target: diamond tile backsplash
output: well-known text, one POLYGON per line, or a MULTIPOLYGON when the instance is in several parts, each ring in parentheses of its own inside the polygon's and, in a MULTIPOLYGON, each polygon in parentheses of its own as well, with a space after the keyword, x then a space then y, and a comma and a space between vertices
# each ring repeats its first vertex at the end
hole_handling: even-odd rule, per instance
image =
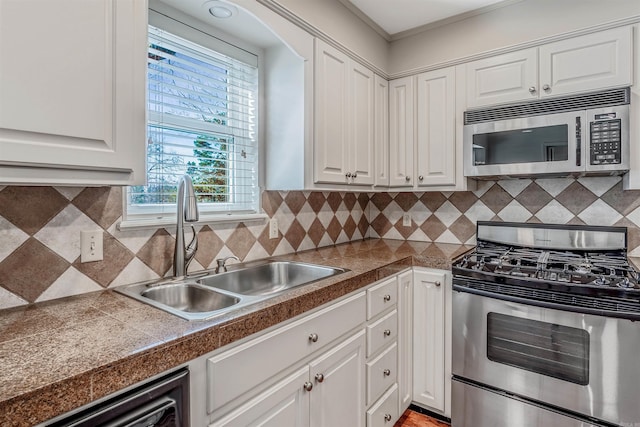
MULTIPOLYGON (((484 220, 627 226, 629 256, 640 256, 640 190, 623 191, 620 177, 553 178, 478 182, 478 190, 471 192, 401 192, 375 193, 276 191, 263 191, 262 208, 269 218, 277 218, 280 232, 277 239, 269 239, 267 220, 233 224, 210 224, 197 227, 199 250, 188 270, 193 271, 215 267, 215 258, 233 255, 245 261, 357 240, 367 237, 461 244, 475 244, 475 221, 484 220), (411 216, 411 226, 402 226, 405 212, 411 216)), ((118 187, 83 188, 55 187, 0 187, 0 308, 7 308, 171 275, 174 243, 174 228, 119 231, 117 227, 122 215, 122 190, 118 187), (80 230, 99 230, 104 232, 104 261, 80 263, 80 230)))

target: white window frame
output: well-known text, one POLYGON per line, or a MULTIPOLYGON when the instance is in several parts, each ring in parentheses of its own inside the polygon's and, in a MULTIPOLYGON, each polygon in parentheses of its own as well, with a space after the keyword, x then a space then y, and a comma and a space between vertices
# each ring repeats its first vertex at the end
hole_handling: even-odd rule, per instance
MULTIPOLYGON (((196 44, 223 54, 256 67, 259 63, 258 55, 252 53, 243 48, 239 48, 216 37, 207 33, 200 28, 195 28, 191 25, 184 24, 163 14, 149 10, 149 24, 196 44)), ((253 208, 249 210, 234 210, 222 203, 209 204, 200 202, 200 223, 249 221, 267 219, 268 215, 261 213, 260 204, 260 168, 263 163, 263 151, 257 143, 255 148, 257 159, 255 166, 256 170, 253 176, 235 177, 229 178, 235 180, 253 180, 253 190, 255 194, 253 202, 253 208)), ((118 229, 158 228, 176 223, 176 204, 157 204, 137 205, 133 208, 129 205, 128 188, 123 194, 123 221, 118 225, 118 229)), ((188 130, 193 132, 216 133, 229 133, 225 126, 202 122, 196 126, 192 123, 182 123, 179 117, 173 116, 168 121, 166 116, 161 121, 156 113, 147 111, 147 127, 162 123, 166 127, 174 126, 178 129, 188 130)), ((256 96, 255 117, 259 121, 260 103, 260 97, 256 96)), ((260 137, 257 123, 254 131, 256 140, 260 137)), ((259 74, 257 83, 263 84, 259 74)))

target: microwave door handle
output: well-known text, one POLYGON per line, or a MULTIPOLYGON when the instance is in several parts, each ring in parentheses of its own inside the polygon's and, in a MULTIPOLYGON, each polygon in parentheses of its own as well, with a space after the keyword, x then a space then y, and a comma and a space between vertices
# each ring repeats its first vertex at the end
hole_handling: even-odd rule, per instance
POLYGON ((577 116, 576 119, 575 129, 576 143, 576 166, 580 167, 582 162, 582 121, 581 116, 577 116))

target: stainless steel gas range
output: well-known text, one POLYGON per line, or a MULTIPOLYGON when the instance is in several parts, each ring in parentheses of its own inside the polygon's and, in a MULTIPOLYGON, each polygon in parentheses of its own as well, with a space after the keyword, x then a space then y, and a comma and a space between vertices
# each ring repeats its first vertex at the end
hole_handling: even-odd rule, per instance
POLYGON ((452 384, 452 427, 497 427, 640 426, 640 304, 640 288, 637 271, 626 260, 627 236, 625 227, 607 227, 477 222, 477 247, 453 263, 452 384))

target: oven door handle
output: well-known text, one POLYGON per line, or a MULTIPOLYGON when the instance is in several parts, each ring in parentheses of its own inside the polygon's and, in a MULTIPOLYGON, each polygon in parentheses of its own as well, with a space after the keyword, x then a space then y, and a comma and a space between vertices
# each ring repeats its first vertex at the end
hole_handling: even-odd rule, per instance
POLYGON ((464 292, 495 299, 527 305, 564 311, 601 316, 618 318, 636 321, 640 320, 640 313, 624 312, 586 307, 568 305, 532 299, 478 289, 466 286, 462 284, 455 283, 455 279, 452 287, 453 291, 464 292))

